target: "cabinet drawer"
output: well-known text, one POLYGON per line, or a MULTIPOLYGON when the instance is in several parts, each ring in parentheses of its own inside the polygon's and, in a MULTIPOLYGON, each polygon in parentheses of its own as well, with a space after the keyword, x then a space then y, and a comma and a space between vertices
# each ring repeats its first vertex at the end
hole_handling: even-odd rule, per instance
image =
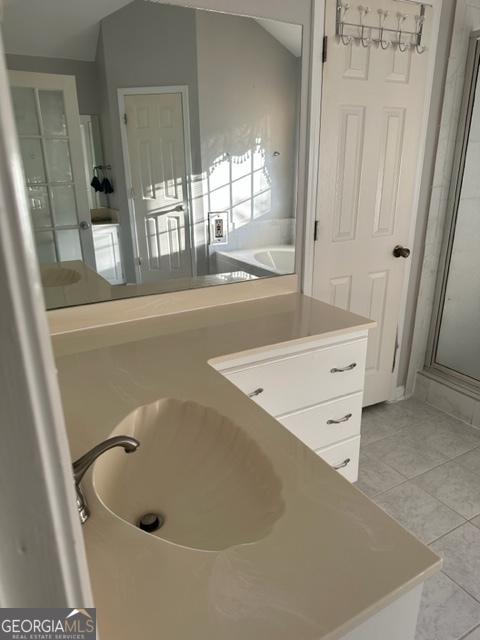
POLYGON ((320 449, 341 441, 360 435, 360 430, 362 406, 362 392, 344 397, 293 413, 279 417, 278 421, 307 445, 314 450, 320 449))
POLYGON ((360 445, 360 437, 359 436, 327 448, 315 451, 318 455, 333 467, 337 468, 338 472, 351 482, 356 482, 358 478, 359 455, 360 445))
POLYGON ((320 403, 329 399, 363 390, 366 349, 367 343, 365 339, 337 344, 310 351, 231 372, 223 372, 228 379, 272 415, 277 416, 320 403))

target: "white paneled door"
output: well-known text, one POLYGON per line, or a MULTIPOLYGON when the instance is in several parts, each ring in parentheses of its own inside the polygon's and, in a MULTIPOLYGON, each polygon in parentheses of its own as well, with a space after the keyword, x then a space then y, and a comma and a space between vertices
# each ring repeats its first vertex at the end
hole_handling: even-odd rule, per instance
POLYGON ((94 269, 96 265, 93 245, 90 210, 85 183, 84 165, 75 78, 71 76, 17 71, 11 71, 9 75, 14 110, 23 164, 28 199, 39 261, 44 264, 74 260, 82 260, 94 269))
MULTIPOLYGON (((402 294, 409 258, 393 256, 396 245, 408 248, 414 205, 417 174, 421 157, 421 138, 426 89, 428 50, 421 55, 409 48, 403 53, 396 45, 384 50, 377 46, 365 47, 357 40, 346 46, 335 38, 336 0, 327 0, 326 31, 328 38, 328 54, 324 69, 318 200, 317 205, 318 235, 315 245, 313 295, 331 304, 374 319, 379 324, 369 335, 364 403, 368 405, 392 398, 398 327, 402 316, 402 294)), ((371 12, 367 17, 370 22, 378 20, 377 9, 387 9, 393 17, 401 5, 390 0, 369 1, 371 12)), ((405 5, 411 15, 418 13, 418 5, 405 5)), ((350 20, 358 22, 359 16, 352 6, 350 20)), ((404 22, 414 29, 416 20, 412 17, 404 22)), ((424 29, 428 36, 428 12, 424 29)))
POLYGON ((126 163, 130 174, 131 186, 129 194, 136 228, 138 272, 142 282, 151 282, 178 277, 187 277, 192 275, 191 249, 187 174, 186 133, 183 102, 185 95, 180 92, 164 92, 160 93, 134 93, 124 96, 124 121, 126 129, 126 163))

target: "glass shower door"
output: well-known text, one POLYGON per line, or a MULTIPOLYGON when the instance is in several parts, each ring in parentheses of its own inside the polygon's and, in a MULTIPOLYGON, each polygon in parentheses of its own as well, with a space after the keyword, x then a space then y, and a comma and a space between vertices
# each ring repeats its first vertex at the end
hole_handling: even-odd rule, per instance
POLYGON ((480 161, 480 86, 478 82, 480 53, 480 33, 473 33, 471 40, 462 112, 457 138, 456 155, 449 196, 449 220, 444 249, 445 262, 438 294, 439 302, 431 365, 475 385, 480 381, 480 181, 479 177, 480 161))

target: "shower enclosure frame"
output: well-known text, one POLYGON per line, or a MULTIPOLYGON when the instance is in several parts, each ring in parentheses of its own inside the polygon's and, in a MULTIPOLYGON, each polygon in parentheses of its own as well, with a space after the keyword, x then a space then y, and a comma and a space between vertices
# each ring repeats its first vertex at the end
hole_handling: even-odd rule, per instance
POLYGON ((456 137, 453 163, 448 194, 447 206, 444 231, 440 255, 430 328, 426 353, 425 370, 435 374, 435 376, 451 382, 465 391, 480 397, 480 381, 466 374, 460 372, 436 361, 442 318, 449 272, 452 259, 452 253, 458 215, 459 203, 462 189, 466 155, 468 146, 472 114, 475 102, 475 96, 480 69, 480 30, 475 30, 470 34, 463 92, 456 137))

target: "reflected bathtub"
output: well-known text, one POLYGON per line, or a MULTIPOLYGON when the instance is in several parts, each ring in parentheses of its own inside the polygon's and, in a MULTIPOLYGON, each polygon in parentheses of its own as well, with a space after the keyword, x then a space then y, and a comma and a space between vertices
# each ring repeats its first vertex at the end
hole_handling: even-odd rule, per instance
POLYGON ((248 272, 252 272, 258 275, 266 275, 275 274, 282 275, 294 273, 295 269, 295 250, 294 245, 278 245, 280 246, 260 247, 250 249, 231 251, 217 251, 218 257, 222 260, 226 260, 231 262, 248 272))

